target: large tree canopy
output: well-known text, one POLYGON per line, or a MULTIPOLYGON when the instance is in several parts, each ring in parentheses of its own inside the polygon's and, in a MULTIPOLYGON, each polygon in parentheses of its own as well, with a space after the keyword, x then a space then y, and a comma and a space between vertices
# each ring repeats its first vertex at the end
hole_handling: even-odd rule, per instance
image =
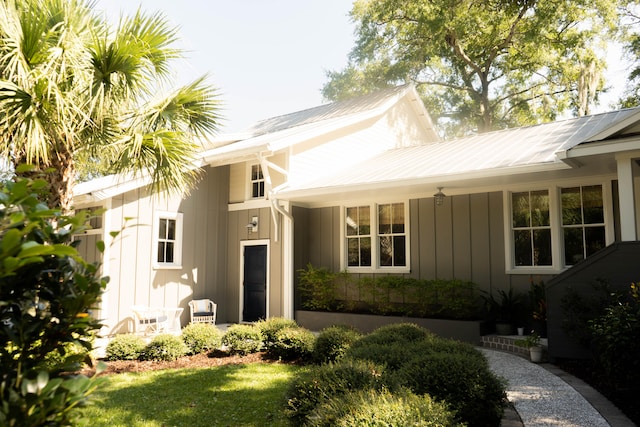
POLYGON ((349 65, 342 71, 327 72, 329 80, 322 90, 326 99, 336 100, 403 83, 414 82, 424 96, 427 107, 442 127, 450 126, 448 133, 478 132, 554 119, 558 114, 571 108, 577 114, 587 114, 592 103, 603 86, 601 74, 605 66, 603 58, 609 36, 616 27, 618 0, 356 0, 350 15, 356 24, 356 43, 350 55, 349 65))
POLYGON ((203 77, 184 87, 168 91, 164 89, 172 76, 170 63, 183 55, 175 46, 177 32, 161 14, 146 14, 140 11, 131 17, 122 16, 117 26, 110 26, 102 14, 96 14, 91 0, 2 0, 0 4, 0 152, 11 164, 30 163, 55 170, 50 176, 52 195, 49 203, 67 210, 71 207, 72 190, 79 160, 86 173, 94 165, 106 165, 109 172, 132 172, 136 175, 151 174, 154 189, 187 190, 196 182, 198 174, 192 163, 199 148, 197 139, 216 130, 219 122, 219 103, 215 89, 203 77))

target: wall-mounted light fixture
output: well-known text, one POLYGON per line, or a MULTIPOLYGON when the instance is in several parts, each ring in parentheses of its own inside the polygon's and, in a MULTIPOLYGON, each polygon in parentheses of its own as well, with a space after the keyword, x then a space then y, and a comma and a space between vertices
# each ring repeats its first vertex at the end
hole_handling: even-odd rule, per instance
POLYGON ((246 225, 247 229, 248 229, 249 233, 253 233, 258 232, 258 216, 252 216, 251 221, 250 223, 246 225))
POLYGON ((444 198, 447 196, 442 192, 443 187, 436 187, 438 188, 438 192, 433 195, 435 199, 436 206, 442 206, 444 202, 444 198))

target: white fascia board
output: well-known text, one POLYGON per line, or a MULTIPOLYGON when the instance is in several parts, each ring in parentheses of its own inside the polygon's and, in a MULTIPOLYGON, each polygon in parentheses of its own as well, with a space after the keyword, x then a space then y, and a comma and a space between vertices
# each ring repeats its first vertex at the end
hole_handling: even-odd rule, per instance
POLYGON ((588 156, 612 154, 617 153, 635 151, 640 150, 640 137, 634 136, 615 141, 593 142, 578 145, 567 150, 563 150, 556 153, 556 158, 566 163, 569 163, 573 161, 578 161, 579 158, 588 156))
POLYGON ((355 184, 340 186, 308 188, 303 188, 287 190, 287 185, 284 184, 274 189, 274 192, 279 199, 295 201, 298 198, 307 199, 315 197, 321 197, 337 193, 354 192, 362 192, 414 186, 421 185, 435 185, 445 187, 459 181, 478 180, 516 175, 554 171, 570 169, 571 167, 561 162, 554 162, 541 165, 531 165, 510 167, 455 174, 444 174, 440 175, 408 179, 379 182, 375 182, 355 184))

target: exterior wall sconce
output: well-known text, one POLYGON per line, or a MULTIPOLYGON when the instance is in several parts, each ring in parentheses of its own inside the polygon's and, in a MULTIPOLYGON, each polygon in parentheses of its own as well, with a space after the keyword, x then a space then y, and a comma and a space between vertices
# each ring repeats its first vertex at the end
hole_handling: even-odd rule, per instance
POLYGON ((247 229, 248 229, 249 233, 253 233, 258 232, 258 216, 252 216, 251 221, 250 223, 246 225, 247 229))
POLYGON ((444 198, 447 196, 442 192, 443 187, 436 187, 438 188, 438 192, 433 195, 435 199, 435 202, 436 206, 442 206, 444 202, 444 198))

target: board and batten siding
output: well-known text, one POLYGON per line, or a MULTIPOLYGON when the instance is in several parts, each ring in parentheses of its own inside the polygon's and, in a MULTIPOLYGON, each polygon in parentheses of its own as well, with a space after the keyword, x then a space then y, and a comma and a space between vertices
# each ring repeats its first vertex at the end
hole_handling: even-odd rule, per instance
MULTIPOLYGON (((505 254, 503 195, 501 191, 493 192, 447 196, 442 206, 436 206, 433 197, 409 200, 410 236, 410 273, 406 276, 421 279, 452 279, 469 280, 479 285, 481 289, 488 291, 512 287, 521 292, 527 292, 531 278, 527 275, 509 275, 505 273, 505 254)), ((304 218, 308 218, 308 247, 303 250, 296 246, 296 253, 308 253, 307 259, 296 259, 296 267, 304 266, 308 262, 317 267, 325 267, 332 271, 339 271, 341 267, 341 207, 324 207, 304 210, 300 208, 295 212, 304 211, 304 218)), ((296 239, 296 245, 305 244, 302 239, 296 239)))
POLYGON ((207 168, 197 187, 185 198, 178 196, 152 195, 144 188, 131 191, 112 198, 111 207, 105 214, 109 216, 111 230, 105 230, 106 236, 111 231, 122 230, 113 242, 106 242, 109 247, 107 263, 110 280, 105 293, 103 307, 105 311, 103 317, 107 319, 106 333, 110 334, 130 332, 134 330, 132 306, 139 305, 161 307, 182 307, 181 325, 186 325, 189 320, 188 302, 195 298, 208 298, 216 300, 220 294, 218 286, 226 281, 226 265, 224 258, 226 239, 229 171, 227 166, 218 168, 207 168), (182 268, 163 269, 153 267, 154 217, 158 211, 183 213, 182 258, 182 268))
POLYGON ((282 281, 283 273, 282 243, 283 239, 283 220, 280 218, 279 234, 277 242, 275 236, 275 227, 272 219, 270 207, 239 210, 230 210, 229 215, 228 230, 227 263, 228 277, 224 287, 226 295, 224 299, 225 307, 219 307, 220 318, 217 322, 237 322, 241 320, 240 305, 241 294, 243 287, 241 281, 243 265, 242 264, 241 243, 245 242, 269 240, 269 265, 267 313, 269 317, 278 317, 283 316, 284 303, 283 298, 283 285, 282 281), (251 232, 247 226, 253 216, 258 216, 258 232, 251 232))

